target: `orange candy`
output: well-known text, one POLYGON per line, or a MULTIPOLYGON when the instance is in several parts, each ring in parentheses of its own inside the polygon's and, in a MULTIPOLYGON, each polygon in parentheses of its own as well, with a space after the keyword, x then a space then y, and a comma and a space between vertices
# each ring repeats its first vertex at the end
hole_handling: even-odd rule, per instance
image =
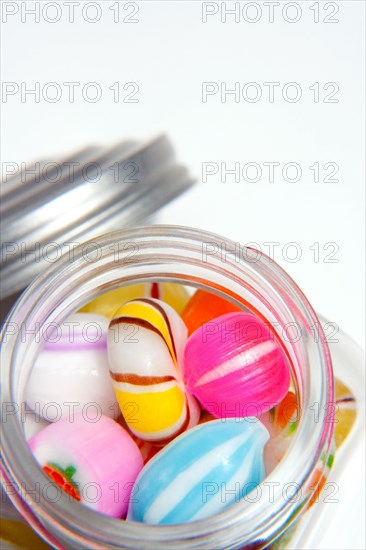
POLYGON ((309 490, 313 493, 309 501, 309 502, 308 506, 311 507, 314 503, 318 502, 320 498, 320 494, 325 484, 327 478, 326 477, 320 469, 317 469, 314 473, 309 490))
POLYGON ((216 420, 216 417, 215 417, 207 411, 204 409, 202 409, 201 412, 200 420, 199 420, 198 424, 202 424, 213 420, 216 420))
POLYGON ((141 440, 141 439, 136 436, 131 432, 130 431, 130 435, 137 445, 142 455, 143 460, 145 465, 151 458, 152 458, 160 451, 162 447, 161 446, 157 446, 146 441, 141 440))
POLYGON ((289 391, 285 397, 274 410, 274 422, 282 429, 293 423, 297 421, 297 401, 295 393, 289 391))
POLYGON ((188 329, 188 335, 192 334, 193 332, 204 324, 224 314, 229 313, 243 311, 240 307, 236 306, 227 300, 207 291, 198 289, 186 306, 181 315, 188 329))

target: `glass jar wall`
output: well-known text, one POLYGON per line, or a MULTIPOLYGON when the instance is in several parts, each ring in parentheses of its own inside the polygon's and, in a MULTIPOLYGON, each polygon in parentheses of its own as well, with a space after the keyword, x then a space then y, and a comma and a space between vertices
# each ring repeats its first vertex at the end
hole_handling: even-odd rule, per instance
POLYGON ((4 408, 2 469, 5 487, 16 507, 24 514, 43 537, 56 547, 83 548, 208 548, 264 548, 279 536, 307 507, 311 499, 314 471, 324 471, 330 450, 333 426, 327 415, 328 406, 333 403, 333 378, 331 360, 325 338, 314 336, 314 326, 321 333, 321 326, 314 311, 299 288, 283 270, 263 254, 213 234, 182 227, 166 226, 150 226, 107 234, 66 254, 31 284, 10 313, 2 335, 2 399, 4 408), (168 281, 208 289, 252 310, 271 324, 289 358, 301 416, 292 442, 284 458, 258 488, 256 499, 244 499, 219 514, 198 522, 171 526, 153 526, 115 520, 98 514, 62 495, 56 502, 42 488, 49 481, 33 458, 25 440, 22 427, 22 411, 25 387, 36 356, 42 344, 42 333, 54 323, 60 323, 70 314, 98 295, 113 288, 144 281, 168 281), (312 408, 315 402, 318 408, 316 422, 312 408))

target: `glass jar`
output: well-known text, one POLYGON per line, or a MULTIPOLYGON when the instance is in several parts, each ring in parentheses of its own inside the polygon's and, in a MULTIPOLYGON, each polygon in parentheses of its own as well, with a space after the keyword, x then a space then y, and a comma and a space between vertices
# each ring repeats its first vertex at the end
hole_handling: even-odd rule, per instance
POLYGON ((147 548, 151 549, 226 548, 264 548, 277 538, 306 510, 314 491, 313 477, 315 472, 324 470, 331 448, 333 421, 328 409, 334 402, 332 365, 328 347, 316 314, 301 291, 287 274, 269 258, 253 249, 247 248, 216 235, 188 228, 171 226, 150 226, 110 233, 75 249, 51 266, 28 287, 11 312, 3 332, 2 355, 2 387, 4 412, 2 470, 5 488, 16 507, 40 535, 56 548, 147 548), (49 480, 35 461, 26 443, 22 427, 25 387, 36 356, 40 349, 44 332, 92 299, 107 290, 132 283, 152 280, 175 282, 207 289, 251 309, 271 324, 289 357, 301 416, 291 444, 282 461, 254 492, 215 516, 193 523, 169 526, 154 526, 121 521, 98 514, 72 500, 64 493, 57 498, 44 488, 49 486, 49 480), (314 403, 318 413, 314 419, 314 403))

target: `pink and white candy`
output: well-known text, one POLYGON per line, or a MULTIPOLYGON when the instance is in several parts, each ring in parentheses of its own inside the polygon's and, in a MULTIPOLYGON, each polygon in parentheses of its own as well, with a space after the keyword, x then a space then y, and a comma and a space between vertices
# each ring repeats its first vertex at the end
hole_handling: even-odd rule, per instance
POLYGON ((197 398, 203 407, 216 417, 234 417, 257 416, 274 406, 285 396, 290 384, 290 375, 286 357, 270 329, 256 316, 250 313, 238 312, 223 315, 203 325, 190 336, 186 344, 184 362, 184 377, 187 390, 197 398))
MULTIPOLYGON (((51 424, 31 438, 28 443, 35 457, 45 471, 50 472, 60 473, 68 487, 74 489, 74 498, 96 511, 114 517, 121 518, 126 515, 129 500, 135 480, 143 465, 143 460, 140 452, 136 444, 128 433, 116 422, 107 416, 101 416, 97 422, 90 422, 79 412, 74 418, 67 416, 55 423, 51 424)), ((66 491, 71 494, 70 490, 66 491)))

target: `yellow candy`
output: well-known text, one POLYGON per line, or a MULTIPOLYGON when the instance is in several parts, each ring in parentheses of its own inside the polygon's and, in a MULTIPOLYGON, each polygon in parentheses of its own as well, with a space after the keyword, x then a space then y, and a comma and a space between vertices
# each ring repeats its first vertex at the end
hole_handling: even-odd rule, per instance
POLYGON ((102 315, 111 319, 119 306, 132 299, 143 297, 148 293, 147 284, 136 284, 134 285, 126 286, 109 291, 99 296, 84 306, 78 311, 89 313, 96 313, 102 315))
POLYGON ((190 296, 188 292, 185 287, 177 283, 152 283, 150 290, 150 296, 153 298, 159 299, 170 305, 172 307, 179 313, 183 311, 190 299, 190 296))
POLYGON ((335 378, 335 391, 336 401, 335 424, 334 436, 336 448, 340 446, 348 436, 349 432, 350 432, 355 421, 357 412, 356 409, 356 401, 350 389, 342 382, 339 379, 335 378))
POLYGON ((157 298, 162 300, 170 305, 179 313, 184 309, 190 298, 188 291, 182 285, 175 283, 143 283, 139 284, 131 285, 115 289, 102 294, 81 308, 78 312, 87 313, 96 313, 112 319, 117 309, 127 302, 139 298, 148 297, 157 298))
MULTIPOLYGON (((261 420, 269 430, 271 434, 271 438, 265 448, 265 461, 267 473, 271 472, 285 455, 296 429, 298 417, 297 409, 291 405, 291 400, 294 401, 294 394, 290 392, 279 406, 262 417, 261 420), (289 421, 286 427, 280 420, 286 417, 289 421), (290 418, 293 413, 294 418, 290 418)), ((348 436, 356 419, 357 411, 355 399, 350 389, 339 379, 335 378, 335 408, 331 405, 327 410, 327 417, 326 421, 330 422, 334 420, 334 438, 335 450, 339 448, 348 436)), ((333 460, 334 453, 330 455, 330 460, 333 460)), ((314 488, 318 485, 314 482, 314 488)), ((321 483, 318 479, 317 483, 321 483)), ((328 464, 329 468, 332 466, 328 464)))
POLYGON ((115 389, 116 397, 122 411, 130 411, 127 415, 126 421, 130 428, 137 434, 133 427, 138 424, 138 431, 143 434, 148 434, 156 431, 161 432, 167 430, 179 422, 185 412, 185 403, 184 394, 174 381, 161 384, 153 384, 149 385, 149 390, 142 393, 137 393, 137 389, 129 391, 119 391, 115 383, 115 389), (130 408, 132 394, 133 396, 133 403, 135 410, 135 415, 130 408), (153 416, 150 411, 154 411, 153 416))
POLYGON ((108 354, 112 381, 118 403, 125 420, 131 432, 141 439, 157 443, 164 443, 187 428, 196 424, 199 419, 199 408, 194 399, 186 395, 179 368, 182 360, 184 347, 187 336, 187 330, 182 320, 172 307, 159 300, 148 298, 142 298, 127 303, 117 310, 109 326, 108 343, 108 354))

